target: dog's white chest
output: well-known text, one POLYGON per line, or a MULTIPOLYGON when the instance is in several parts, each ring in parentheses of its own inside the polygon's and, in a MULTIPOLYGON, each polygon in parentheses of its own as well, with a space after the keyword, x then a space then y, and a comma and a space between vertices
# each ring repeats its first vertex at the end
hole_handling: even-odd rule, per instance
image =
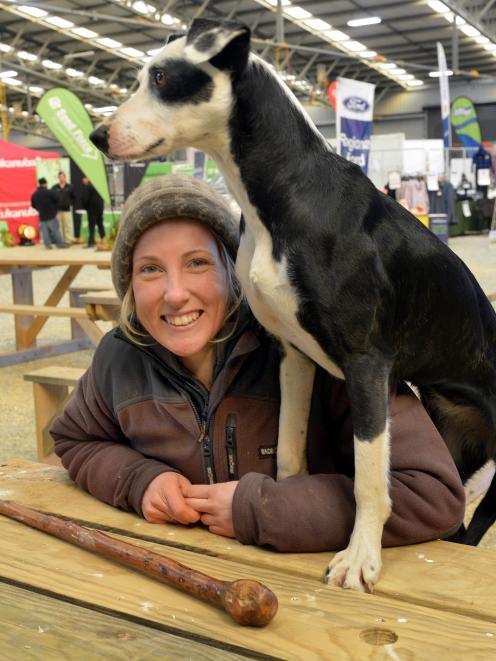
POLYGON ((273 260, 271 236, 265 227, 259 222, 256 240, 248 227, 242 237, 237 256, 236 269, 252 311, 260 322, 270 333, 283 340, 292 344, 333 375, 343 379, 342 371, 332 362, 312 336, 300 326, 296 316, 298 309, 297 295, 288 278, 286 257, 279 262, 273 260))

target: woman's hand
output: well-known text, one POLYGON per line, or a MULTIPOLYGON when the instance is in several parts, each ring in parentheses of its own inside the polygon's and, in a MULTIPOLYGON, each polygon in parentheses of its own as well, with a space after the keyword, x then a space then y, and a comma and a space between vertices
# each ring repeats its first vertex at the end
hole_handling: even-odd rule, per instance
POLYGON ((151 481, 145 492, 142 501, 142 510, 144 518, 149 522, 154 523, 171 522, 175 523, 188 524, 196 523, 200 518, 200 514, 187 504, 184 497, 185 490, 192 486, 189 480, 176 472, 163 472, 151 481))
POLYGON ((210 485, 190 485, 184 490, 185 502, 187 505, 201 515, 200 519, 202 523, 208 527, 210 532, 228 537, 235 537, 232 518, 232 503, 234 492, 238 484, 237 480, 210 485))

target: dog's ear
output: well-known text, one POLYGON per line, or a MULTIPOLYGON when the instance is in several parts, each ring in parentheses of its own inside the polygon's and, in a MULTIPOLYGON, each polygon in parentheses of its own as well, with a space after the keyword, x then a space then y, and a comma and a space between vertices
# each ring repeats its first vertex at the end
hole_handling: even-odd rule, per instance
POLYGON ((182 33, 172 33, 168 35, 165 41, 165 45, 169 44, 177 39, 178 39, 184 36, 184 34, 182 33))
POLYGON ((192 23, 188 34, 184 54, 188 61, 197 64, 209 61, 219 69, 227 69, 239 73, 246 65, 249 53, 250 41, 250 29, 242 23, 226 21, 222 22, 206 19, 195 19, 192 23))

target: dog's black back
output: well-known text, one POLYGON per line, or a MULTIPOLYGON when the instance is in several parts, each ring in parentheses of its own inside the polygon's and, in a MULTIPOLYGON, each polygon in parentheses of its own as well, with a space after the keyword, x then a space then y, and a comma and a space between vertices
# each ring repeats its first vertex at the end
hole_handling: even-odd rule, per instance
MULTIPOLYGON (((313 127, 287 101, 284 90, 274 85, 269 72, 261 65, 252 64, 251 74, 234 83, 236 103, 231 119, 233 153, 250 199, 272 236, 274 259, 286 256, 292 285, 297 289, 301 303, 298 315, 299 324, 313 336, 336 363, 342 367, 349 353, 379 351, 391 364, 391 386, 404 378, 417 386, 427 410, 449 446, 464 482, 496 452, 496 313, 470 271, 460 259, 406 209, 376 189, 360 168, 330 151, 316 138, 313 127), (265 165, 268 142, 273 147, 269 169, 265 165), (292 143, 294 159, 288 162, 287 144, 292 143), (281 138, 274 143, 273 134, 281 138)), ((490 502, 474 517, 483 533, 496 518, 496 486, 486 496, 490 502)), ((464 540, 477 544, 480 532, 464 540)))

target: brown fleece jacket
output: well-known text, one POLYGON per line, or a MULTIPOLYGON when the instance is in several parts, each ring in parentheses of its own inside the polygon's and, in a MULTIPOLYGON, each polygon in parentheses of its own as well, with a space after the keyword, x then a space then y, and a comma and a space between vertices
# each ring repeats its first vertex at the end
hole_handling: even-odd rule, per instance
MULTIPOLYGON (((233 521, 237 539, 246 544, 269 545, 278 550, 290 552, 336 550, 346 547, 354 523, 355 505, 353 490, 353 432, 346 385, 317 370, 308 433, 308 465, 311 474, 275 482, 279 396, 277 347, 257 325, 251 321, 231 341, 217 346, 217 359, 213 384, 210 392, 187 372, 173 355, 151 342, 141 349, 128 342, 117 329, 107 334, 98 347, 92 363, 62 415, 55 422, 51 430, 56 451, 75 482, 96 497, 115 506, 141 514, 141 501, 148 484, 161 472, 174 470, 183 474, 193 483, 221 482, 239 478, 233 501, 233 521)), ((383 533, 383 546, 410 544, 448 535, 460 526, 464 511, 464 491, 456 469, 444 443, 419 401, 404 387, 402 394, 391 397, 391 490, 393 509, 383 533)))

